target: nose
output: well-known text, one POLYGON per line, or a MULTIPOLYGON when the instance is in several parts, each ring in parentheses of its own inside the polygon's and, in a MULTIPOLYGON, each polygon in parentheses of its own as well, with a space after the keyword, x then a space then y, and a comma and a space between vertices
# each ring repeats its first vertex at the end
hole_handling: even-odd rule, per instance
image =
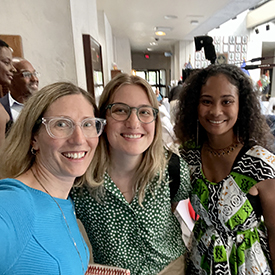
POLYGON ((220 105, 218 104, 214 104, 211 106, 210 113, 211 114, 215 116, 219 116, 222 112, 222 109, 220 105))
POLYGON ((38 81, 38 77, 33 74, 32 73, 30 80, 34 82, 38 81))
POLYGON ((132 111, 129 118, 126 121, 126 125, 127 127, 135 129, 135 128, 139 128, 140 122, 137 116, 137 111, 136 109, 132 109, 132 111))
POLYGON ((17 71, 11 62, 10 67, 10 71, 14 73, 18 72, 17 71))
POLYGON ((33 73, 31 76, 31 81, 37 81, 38 79, 33 73))
POLYGON ((69 141, 74 144, 80 145, 86 142, 86 138, 83 133, 81 126, 77 125, 76 125, 72 134, 69 138, 69 141))

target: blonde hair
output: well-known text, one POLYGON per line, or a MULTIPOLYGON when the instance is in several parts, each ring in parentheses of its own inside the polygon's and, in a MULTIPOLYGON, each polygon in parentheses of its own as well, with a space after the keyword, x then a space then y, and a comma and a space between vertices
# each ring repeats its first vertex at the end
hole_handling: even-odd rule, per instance
MULTIPOLYGON (((16 178, 31 168, 35 160, 35 155, 31 153, 33 136, 39 131, 41 125, 41 120, 45 112, 50 105, 59 98, 67 95, 78 94, 83 95, 88 102, 93 106, 95 117, 99 114, 94 99, 87 92, 71 83, 67 82, 58 82, 53 84, 46 86, 29 98, 21 112, 17 120, 12 127, 1 149, 0 155, 3 156, 0 161, 0 178, 16 178)), ((92 182, 90 174, 91 176, 92 173, 90 165, 88 169, 84 175, 76 179, 75 184, 81 184, 85 181, 92 182)))
MULTIPOLYGON (((160 117, 158 115, 155 122, 155 135, 152 143, 147 150, 143 153, 143 157, 134 177, 135 184, 134 188, 139 190, 138 192, 139 202, 141 205, 145 195, 145 189, 156 176, 159 175, 159 182, 162 180, 165 167, 167 161, 164 155, 164 149, 162 141, 162 129, 160 117)), ((154 108, 158 109, 158 104, 156 96, 148 82, 140 77, 126 74, 119 74, 106 85, 99 101, 99 112, 101 118, 106 118, 106 106, 112 102, 115 93, 122 85, 137 85, 145 91, 151 104, 154 108)), ((106 134, 104 132, 101 137, 93 159, 91 165, 94 171, 94 181, 98 184, 103 183, 104 177, 104 173, 110 168, 109 146, 106 134)), ((103 190, 97 190, 96 194, 103 190)), ((92 188, 95 184, 88 186, 92 188)), ((90 191, 93 195, 93 190, 90 191)))

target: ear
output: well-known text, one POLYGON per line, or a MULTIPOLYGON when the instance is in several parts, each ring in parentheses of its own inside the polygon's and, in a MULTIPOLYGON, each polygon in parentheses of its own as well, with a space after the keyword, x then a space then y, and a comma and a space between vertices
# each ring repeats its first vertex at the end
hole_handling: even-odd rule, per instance
POLYGON ((35 151, 38 151, 39 149, 39 144, 37 140, 37 135, 35 135, 32 139, 31 143, 32 147, 35 151))

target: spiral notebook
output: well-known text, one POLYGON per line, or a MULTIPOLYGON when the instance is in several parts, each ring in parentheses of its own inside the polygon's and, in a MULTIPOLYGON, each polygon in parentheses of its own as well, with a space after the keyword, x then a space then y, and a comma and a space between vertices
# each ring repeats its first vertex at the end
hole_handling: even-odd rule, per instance
POLYGON ((116 267, 107 266, 95 264, 92 264, 88 266, 88 269, 85 275, 130 275, 130 270, 126 269, 124 269, 116 267))

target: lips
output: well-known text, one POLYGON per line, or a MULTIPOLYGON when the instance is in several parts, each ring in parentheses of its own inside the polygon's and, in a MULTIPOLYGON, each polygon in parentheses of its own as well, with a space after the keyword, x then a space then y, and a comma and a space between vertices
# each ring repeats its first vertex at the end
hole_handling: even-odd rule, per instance
POLYGON ((67 152, 69 153, 63 153, 61 154, 67 158, 72 159, 76 159, 74 160, 79 159, 85 158, 84 157, 86 154, 86 152, 81 152, 75 153, 77 152, 71 153, 67 152))

